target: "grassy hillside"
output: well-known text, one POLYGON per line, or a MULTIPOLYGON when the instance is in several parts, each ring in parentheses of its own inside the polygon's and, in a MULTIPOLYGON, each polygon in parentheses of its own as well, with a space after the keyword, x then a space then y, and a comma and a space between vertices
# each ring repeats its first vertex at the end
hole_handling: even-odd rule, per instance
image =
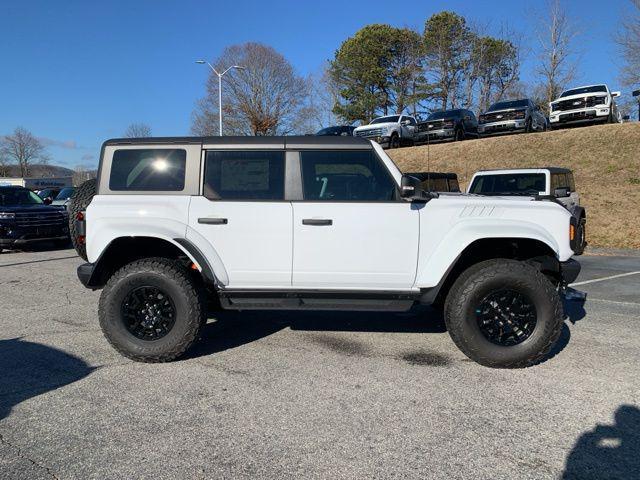
MULTIPOLYGON (((461 182, 461 187, 465 187, 471 176, 477 169, 554 166, 568 167, 574 171, 577 189, 581 195, 582 203, 587 209, 587 235, 590 246, 622 248, 640 248, 640 123, 629 123, 625 124, 593 126, 525 135, 521 134, 434 145, 430 147, 430 171, 449 171, 457 173, 461 182)), ((427 171, 427 145, 389 151, 390 155, 403 171, 427 171)))

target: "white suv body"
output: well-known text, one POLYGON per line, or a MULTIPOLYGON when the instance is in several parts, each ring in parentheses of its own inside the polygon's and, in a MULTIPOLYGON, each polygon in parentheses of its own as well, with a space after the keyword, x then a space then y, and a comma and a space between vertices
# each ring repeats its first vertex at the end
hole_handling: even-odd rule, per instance
POLYGON ((416 134, 418 126, 416 119, 414 117, 406 115, 390 115, 377 118, 371 121, 370 124, 357 127, 354 131, 354 136, 373 140, 382 145, 392 148, 396 148, 406 143, 412 143, 416 134))
POLYGON ((614 99, 619 96, 621 92, 611 92, 606 84, 590 85, 569 89, 563 92, 560 97, 549 104, 549 120, 551 127, 558 127, 567 124, 594 123, 600 122, 621 123, 622 117, 614 99))
MULTIPOLYGON (((552 292, 576 278, 580 266, 572 259, 571 216, 563 207, 551 202, 528 202, 463 195, 438 197, 418 191, 419 180, 403 175, 379 144, 362 139, 338 137, 221 137, 217 138, 181 138, 107 141, 102 149, 97 190, 82 216, 88 263, 80 266, 77 273, 87 288, 104 288, 101 323, 107 337, 122 353, 137 360, 158 361, 174 359, 181 351, 158 354, 153 343, 141 345, 110 330, 118 321, 119 303, 109 311, 110 301, 116 303, 124 277, 141 262, 153 270, 150 258, 164 258, 189 271, 225 309, 299 309, 405 310, 415 303, 436 304, 457 285, 459 275, 468 267, 486 261, 521 261, 527 257, 531 262, 518 264, 525 270, 536 264, 541 279, 546 274, 552 292)), ((500 356, 490 360, 474 359, 491 366, 526 366, 532 358, 507 361, 500 356)), ((179 300, 173 299, 175 319, 180 315, 179 300)), ((138 314, 152 317, 152 309, 138 314)))

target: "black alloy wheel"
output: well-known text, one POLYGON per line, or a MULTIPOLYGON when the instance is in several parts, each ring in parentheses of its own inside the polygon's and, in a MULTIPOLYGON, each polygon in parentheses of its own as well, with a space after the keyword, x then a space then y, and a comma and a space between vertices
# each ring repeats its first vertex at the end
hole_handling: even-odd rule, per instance
POLYGON ((504 289, 492 292, 483 299, 476 309, 476 319, 483 336, 493 344, 504 346, 511 346, 520 344, 530 337, 534 330, 537 322, 537 316, 535 307, 529 298, 522 294, 513 290, 504 289))
POLYGON ((175 325, 176 311, 172 298, 159 288, 151 286, 142 286, 133 289, 126 295, 122 303, 122 318, 127 330, 136 337, 142 340, 151 341, 157 340, 167 335, 175 325))

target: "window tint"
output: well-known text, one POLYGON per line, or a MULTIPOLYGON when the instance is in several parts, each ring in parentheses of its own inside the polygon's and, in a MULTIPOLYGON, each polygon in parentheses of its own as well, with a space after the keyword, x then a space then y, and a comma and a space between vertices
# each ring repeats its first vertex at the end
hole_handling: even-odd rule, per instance
POLYGON ((353 150, 349 151, 306 151, 301 153, 304 195, 304 200, 335 201, 391 201, 395 199, 396 186, 388 172, 372 150, 362 151, 353 150))
POLYGON ((182 149, 119 149, 114 152, 110 175, 109 188, 114 191, 179 191, 184 190, 186 158, 186 151, 182 149))
POLYGON ((206 155, 204 190, 205 197, 214 200, 284 200, 284 152, 280 151, 208 151, 206 155))

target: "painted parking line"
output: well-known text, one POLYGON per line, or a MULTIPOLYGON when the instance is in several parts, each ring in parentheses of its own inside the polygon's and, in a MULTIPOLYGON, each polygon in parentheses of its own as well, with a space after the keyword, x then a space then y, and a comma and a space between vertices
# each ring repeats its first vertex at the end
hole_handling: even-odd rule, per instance
POLYGON ((635 272, 630 272, 604 277, 573 283, 568 286, 572 287, 579 286, 598 282, 610 280, 630 276, 640 274, 640 271, 633 271, 635 272))

